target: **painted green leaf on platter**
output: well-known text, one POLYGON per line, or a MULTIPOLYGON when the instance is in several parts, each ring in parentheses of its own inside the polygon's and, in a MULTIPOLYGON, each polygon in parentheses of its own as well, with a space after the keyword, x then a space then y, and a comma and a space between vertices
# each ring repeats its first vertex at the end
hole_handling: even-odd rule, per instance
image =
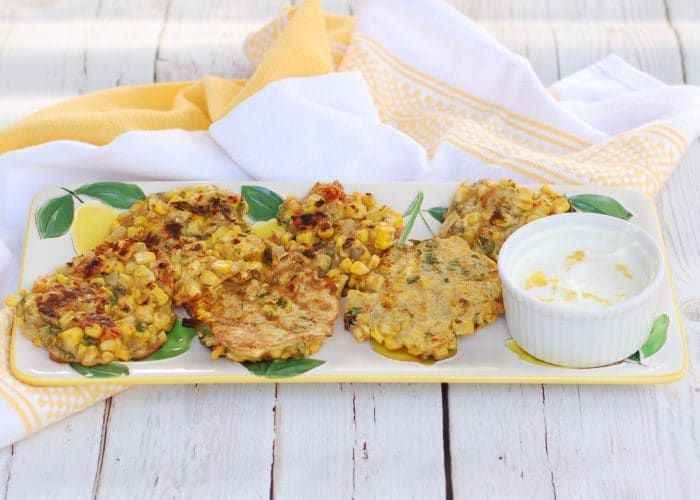
POLYGON ((250 372, 258 376, 269 378, 287 378, 302 374, 325 363, 326 361, 309 358, 302 358, 298 359, 291 359, 242 363, 250 372))
POLYGON ((283 199, 276 193, 265 187, 245 185, 241 187, 241 194, 249 207, 248 216, 255 221, 266 221, 276 217, 279 206, 283 203, 283 199))
POLYGON ((36 222, 39 233, 42 238, 53 238, 62 236, 68 231, 73 221, 74 215, 74 206, 71 194, 67 194, 47 201, 39 208, 36 214, 36 222))
POLYGON ((113 207, 123 209, 128 209, 137 201, 145 199, 145 195, 141 188, 134 184, 115 182, 97 182, 82 186, 74 191, 78 195, 86 195, 100 200, 113 207))
POLYGON ((103 365, 89 366, 85 366, 75 363, 71 363, 70 366, 78 373, 87 378, 114 378, 129 375, 129 370, 127 366, 120 363, 113 362, 103 365))
POLYGON ((626 220, 629 220, 633 215, 615 199, 604 195, 592 194, 581 194, 569 198, 569 202, 577 211, 582 212, 597 213, 611 216, 626 220))
POLYGON ((416 219, 421 209, 422 204, 424 197, 423 192, 419 192, 402 216, 409 218, 402 233, 399 239, 401 243, 405 242, 412 230, 416 219))
POLYGON ((436 220, 441 223, 444 223, 445 219, 445 215, 447 210, 447 207, 433 207, 427 210, 430 215, 436 220))

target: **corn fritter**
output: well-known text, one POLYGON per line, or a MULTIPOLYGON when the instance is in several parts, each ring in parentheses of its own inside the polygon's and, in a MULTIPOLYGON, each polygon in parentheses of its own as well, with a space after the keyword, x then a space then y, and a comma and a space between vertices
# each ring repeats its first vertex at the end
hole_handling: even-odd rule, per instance
POLYGON ((391 350, 405 349, 410 354, 419 358, 439 360, 450 356, 457 347, 456 336, 473 334, 476 329, 494 322, 503 311, 501 287, 495 262, 481 253, 472 251, 467 243, 459 237, 433 238, 410 245, 400 244, 391 249, 361 290, 350 290, 347 294, 344 311, 345 325, 360 342, 371 338, 391 350))
POLYGON ((440 230, 439 236, 444 237, 456 235, 467 241, 473 250, 480 252, 496 260, 501 247, 507 238, 520 227, 534 220, 550 215, 568 212, 571 208, 568 200, 544 185, 538 193, 507 179, 498 181, 482 180, 474 183, 464 182, 459 186, 445 215, 445 220, 440 230))
POLYGON ((50 358, 59 362, 72 362, 90 366, 108 363, 115 360, 127 361, 141 359, 159 348, 166 340, 166 335, 175 319, 171 301, 173 277, 169 264, 162 255, 152 251, 142 242, 125 240, 114 243, 104 243, 93 252, 76 257, 64 267, 35 281, 31 291, 22 291, 22 297, 17 306, 17 318, 24 334, 37 346, 48 350, 50 358))

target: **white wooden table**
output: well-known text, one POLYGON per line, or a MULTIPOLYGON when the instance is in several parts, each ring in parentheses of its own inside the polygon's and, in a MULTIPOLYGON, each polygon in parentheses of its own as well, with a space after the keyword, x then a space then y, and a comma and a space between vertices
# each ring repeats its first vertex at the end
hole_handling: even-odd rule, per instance
MULTIPOLYGON (((515 385, 418 385, 362 384, 137 387, 0 451, 0 499, 66 498, 419 498, 699 498, 700 474, 700 190, 700 148, 696 142, 657 199, 689 342, 690 367, 684 379, 669 386, 623 387, 515 385)), ((203 75, 244 76, 252 70, 239 48, 246 34, 277 14, 284 0, 28 0, 0 1, 0 126, 61 99, 112 86, 198 78, 203 75)), ((700 2, 693 0, 557 0, 453 1, 514 51, 527 56, 546 85, 612 52, 668 83, 700 83, 700 2)), ((323 1, 327 10, 355 13, 363 1, 323 1)))

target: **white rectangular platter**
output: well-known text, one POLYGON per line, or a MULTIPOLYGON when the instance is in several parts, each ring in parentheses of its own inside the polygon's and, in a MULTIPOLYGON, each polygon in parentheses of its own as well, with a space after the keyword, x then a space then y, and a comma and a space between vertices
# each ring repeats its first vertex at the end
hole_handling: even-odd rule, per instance
MULTIPOLYGON (((415 382, 633 384, 673 382, 683 376, 687 363, 686 344, 667 263, 666 274, 658 304, 658 313, 668 313, 671 319, 665 345, 655 354, 639 363, 626 362, 594 369, 572 369, 536 363, 514 350, 503 317, 472 335, 458 340, 458 351, 454 357, 429 365, 388 359, 373 351, 368 343, 358 343, 343 325, 342 314, 336 323, 334 334, 312 358, 326 362, 302 375, 279 379, 254 375, 242 365, 225 359, 211 360, 210 351, 195 338, 184 354, 164 360, 127 362, 128 374, 111 378, 86 378, 68 365, 51 362, 45 350, 37 348, 14 327, 10 360, 13 372, 22 381, 36 385, 66 385, 104 383, 127 384, 280 382, 415 382)), ((440 223, 428 215, 427 208, 448 206, 458 183, 346 183, 346 191, 372 192, 380 204, 387 204, 402 214, 421 191, 424 195, 422 217, 417 218, 409 239, 425 239, 438 230, 440 223)), ((48 187, 37 194, 30 209, 22 267, 20 288, 30 289, 34 280, 71 259, 75 254, 70 231, 62 237, 46 239, 40 237, 35 221, 36 211, 45 201, 66 193, 60 188, 77 189, 77 184, 48 187)), ((641 194, 635 191, 587 186, 554 186, 555 190, 568 196, 585 193, 597 193, 614 197, 633 214, 631 222, 637 224, 661 241, 660 227, 654 206, 641 194)), ((284 198, 289 195, 303 196, 313 183, 247 182, 220 181, 211 183, 240 194, 241 185, 259 185, 271 189, 284 198)), ((146 195, 188 185, 206 184, 202 182, 137 182, 146 195)))

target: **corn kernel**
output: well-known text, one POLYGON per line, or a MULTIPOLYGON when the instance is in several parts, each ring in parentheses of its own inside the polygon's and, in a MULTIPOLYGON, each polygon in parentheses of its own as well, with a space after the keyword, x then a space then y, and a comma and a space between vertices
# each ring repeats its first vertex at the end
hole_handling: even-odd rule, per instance
POLYGON ((98 338, 100 337, 102 332, 102 328, 98 325, 97 324, 93 324, 88 326, 87 326, 84 331, 86 335, 92 338, 98 338))
POLYGON ((160 200, 158 200, 155 204, 153 208, 153 211, 157 214, 162 216, 167 215, 168 211, 168 210, 165 204, 160 200))
POLYGON ((553 209, 556 214, 569 212, 570 208, 571 208, 569 202, 564 198, 558 198, 554 200, 553 209))
POLYGON ((198 308, 196 312, 196 318, 200 320, 207 320, 211 319, 212 315, 210 312, 202 308, 198 308))
POLYGON ((187 295, 192 298, 196 297, 197 296, 201 293, 201 288, 198 284, 193 282, 189 284, 186 291, 187 291, 187 295))
POLYGON ((59 318, 59 325, 62 330, 63 330, 67 329, 71 322, 75 317, 75 315, 73 311, 68 311, 59 318))
POLYGON ((279 224, 276 219, 272 219, 264 222, 258 222, 254 224, 251 230, 251 233, 259 238, 264 239, 272 237, 275 233, 281 226, 279 224))
POLYGON ((81 358, 81 362, 82 360, 83 364, 90 365, 96 358, 98 354, 98 351, 96 346, 89 346, 85 352, 85 353, 81 358))
POLYGON ((350 259, 346 257, 340 262, 339 267, 340 271, 344 272, 345 273, 349 273, 351 269, 352 263, 351 259, 350 259))
POLYGON ((323 238, 324 239, 329 239, 334 235, 334 231, 332 227, 328 227, 327 229, 319 231, 318 233, 319 237, 323 238))
POLYGON ((103 352, 101 356, 103 362, 108 363, 114 360, 115 358, 114 354, 111 352, 103 352))
POLYGON ((353 274, 358 275, 363 275, 369 272, 369 269, 367 265, 361 262, 357 261, 352 263, 350 268, 350 272, 353 274))
POLYGON ((79 346, 78 344, 77 353, 78 357, 82 358, 86 351, 88 346, 84 344, 80 344, 79 346))
POLYGON ((121 319, 116 322, 117 327, 122 334, 124 338, 128 340, 136 331, 134 327, 125 319, 121 319))
POLYGON ((17 306, 18 305, 20 300, 18 296, 16 295, 9 295, 5 298, 5 302, 6 306, 13 308, 17 306))
POLYGON ((61 273, 57 273, 59 274, 56 274, 56 281, 61 284, 65 284, 69 281, 68 277, 61 273))
POLYGON ((199 282, 204 285, 213 286, 219 283, 219 278, 212 272, 208 270, 204 270, 199 277, 199 282))
POLYGON ((153 323, 156 329, 163 330, 169 330, 172 322, 170 315, 165 313, 158 312, 154 314, 153 323))
POLYGON ((454 202, 458 203, 463 201, 467 199, 468 195, 468 191, 467 188, 460 186, 454 196, 454 202))
POLYGON ((156 280, 154 273, 144 265, 140 264, 135 270, 133 274, 135 279, 138 279, 146 283, 152 282, 156 280))
POLYGON ((185 201, 180 195, 176 194, 172 196, 171 196, 168 201, 169 203, 173 203, 181 201, 185 201))
POLYGON ((83 330, 78 327, 72 327, 60 333, 59 336, 63 342, 63 346, 65 350, 72 351, 77 348, 78 345, 83 336, 83 330))
POLYGON ((370 259, 369 263, 369 267, 372 269, 376 268, 379 264, 381 259, 380 258, 378 255, 373 255, 370 259))
POLYGON ((372 229, 372 241, 374 245, 377 249, 383 250, 391 247, 395 238, 396 230, 393 226, 379 226, 372 229))
POLYGON ((155 253, 148 251, 141 251, 134 254, 135 261, 139 264, 148 264, 154 262, 156 259, 155 253))
POLYGON ((139 231, 139 230, 137 227, 133 226, 127 228, 127 237, 132 238, 137 236, 139 231))
POLYGON ((152 292, 153 297, 156 299, 158 305, 161 306, 165 304, 170 300, 168 295, 159 287, 156 287, 152 292))
POLYGON ((105 351, 110 351, 114 350, 116 346, 114 340, 105 340, 100 343, 100 350, 105 351))
POLYGON ((364 228, 356 230, 355 232, 355 236, 359 241, 366 244, 369 238, 369 233, 368 229, 364 228))
POLYGON ((225 347, 223 346, 217 346, 217 347, 213 349, 211 355, 211 359, 214 360, 218 359, 224 351, 225 347))
POLYGON ((309 244, 314 242, 315 238, 315 237, 312 231, 304 231, 299 233, 296 237, 296 241, 303 244, 309 244))
POLYGON ((119 349, 114 353, 117 358, 123 361, 128 361, 131 357, 128 351, 128 350, 121 348, 123 349, 119 349))

